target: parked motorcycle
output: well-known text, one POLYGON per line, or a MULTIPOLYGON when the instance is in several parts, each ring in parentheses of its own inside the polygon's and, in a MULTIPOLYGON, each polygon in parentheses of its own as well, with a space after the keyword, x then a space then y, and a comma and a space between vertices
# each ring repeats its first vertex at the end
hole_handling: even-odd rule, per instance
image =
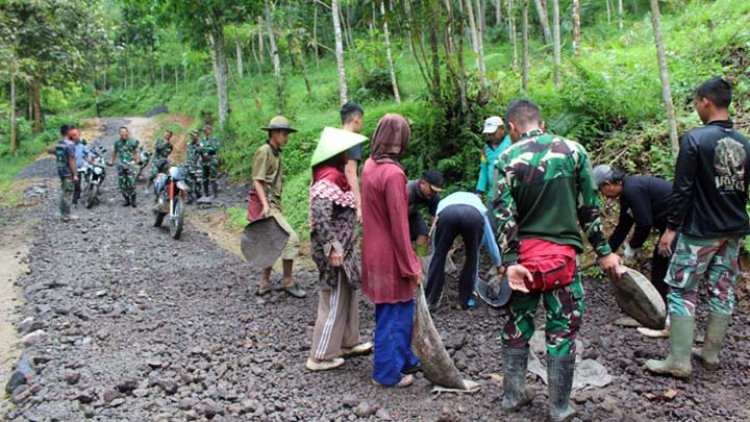
POLYGON ((189 190, 186 178, 188 174, 186 166, 169 166, 167 159, 160 159, 156 163, 159 172, 155 180, 154 186, 155 202, 154 210, 155 220, 154 227, 160 227, 166 216, 169 216, 170 230, 170 234, 173 239, 179 239, 184 227, 184 216, 185 204, 189 190))
POLYGON ((84 167, 78 170, 79 176, 84 184, 83 192, 84 206, 89 209, 99 202, 99 192, 106 175, 106 163, 104 159, 105 149, 101 147, 94 147, 90 149, 93 158, 91 163, 85 162, 84 167))

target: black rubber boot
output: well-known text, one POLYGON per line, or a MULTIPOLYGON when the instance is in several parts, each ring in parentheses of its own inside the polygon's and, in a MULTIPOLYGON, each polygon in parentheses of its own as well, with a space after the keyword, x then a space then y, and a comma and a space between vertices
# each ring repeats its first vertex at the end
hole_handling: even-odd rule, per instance
POLYGON ((210 194, 210 189, 209 191, 210 186, 210 182, 208 180, 204 180, 203 185, 203 196, 209 196, 210 194))
POLYGON ((213 199, 215 199, 217 198, 218 190, 218 183, 216 182, 212 182, 211 185, 211 190, 213 199))
POLYGON ((127 195, 123 193, 124 194, 122 194, 125 200, 125 202, 123 204, 124 207, 126 207, 130 206, 130 199, 129 195, 127 195))
POLYGON ((570 401, 575 365, 575 354, 571 354, 564 356, 554 356, 548 355, 547 376, 548 374, 549 404, 549 409, 550 421, 556 422, 571 421, 577 414, 570 401))
POLYGON ((134 208, 136 208, 136 194, 134 193, 132 193, 130 197, 130 205, 134 208))
POLYGON ((510 411, 514 411, 527 404, 533 400, 533 394, 531 390, 527 388, 525 383, 528 357, 528 348, 522 349, 515 349, 503 347, 503 386, 504 392, 502 404, 503 409, 510 411))

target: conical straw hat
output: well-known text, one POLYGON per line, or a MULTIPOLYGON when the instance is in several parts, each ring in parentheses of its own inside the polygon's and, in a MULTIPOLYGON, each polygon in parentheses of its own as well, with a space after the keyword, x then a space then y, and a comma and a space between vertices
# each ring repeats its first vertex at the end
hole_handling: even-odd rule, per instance
POLYGON ((365 136, 344 130, 330 127, 325 127, 320 137, 315 151, 312 156, 311 163, 311 167, 324 162, 329 159, 367 140, 365 136))

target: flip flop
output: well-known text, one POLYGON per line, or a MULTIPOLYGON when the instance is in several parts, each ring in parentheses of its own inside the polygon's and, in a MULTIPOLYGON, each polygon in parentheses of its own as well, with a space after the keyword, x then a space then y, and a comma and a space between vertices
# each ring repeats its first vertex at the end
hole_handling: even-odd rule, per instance
POLYGON ((470 394, 478 392, 481 388, 480 384, 474 381, 468 380, 463 380, 466 389, 461 389, 446 387, 438 385, 434 385, 431 391, 434 394, 450 393, 465 394, 470 394))

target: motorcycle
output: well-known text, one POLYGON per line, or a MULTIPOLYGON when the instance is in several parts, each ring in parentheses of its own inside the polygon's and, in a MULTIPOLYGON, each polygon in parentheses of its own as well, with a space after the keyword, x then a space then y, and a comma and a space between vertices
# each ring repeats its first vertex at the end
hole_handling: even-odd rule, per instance
POLYGON ((185 205, 189 189, 186 179, 188 173, 186 166, 170 166, 166 159, 161 159, 156 163, 159 172, 154 183, 155 204, 154 209, 155 220, 154 227, 160 227, 167 215, 169 216, 170 230, 170 236, 174 239, 179 239, 184 227, 184 217, 185 205))
POLYGON ((95 147, 90 150, 93 157, 92 162, 85 162, 84 166, 78 172, 84 185, 83 192, 84 205, 88 209, 92 208, 95 204, 99 202, 99 192, 106 175, 106 164, 104 158, 104 154, 106 153, 106 149, 99 147, 95 147))

